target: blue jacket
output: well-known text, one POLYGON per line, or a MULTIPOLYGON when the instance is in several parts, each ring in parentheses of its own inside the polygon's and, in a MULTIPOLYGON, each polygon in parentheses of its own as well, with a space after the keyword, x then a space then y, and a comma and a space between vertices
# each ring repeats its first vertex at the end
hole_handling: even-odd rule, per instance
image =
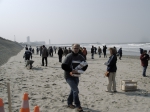
POLYGON ((108 61, 107 64, 107 71, 112 72, 116 72, 117 70, 117 65, 116 67, 117 59, 116 55, 111 55, 113 56, 110 56, 108 61))

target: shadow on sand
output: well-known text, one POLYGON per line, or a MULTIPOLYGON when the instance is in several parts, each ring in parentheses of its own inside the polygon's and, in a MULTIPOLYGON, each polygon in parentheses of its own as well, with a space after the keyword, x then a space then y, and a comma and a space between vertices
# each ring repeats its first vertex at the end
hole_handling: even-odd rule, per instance
POLYGON ((150 97, 150 93, 146 90, 142 89, 138 89, 135 91, 128 91, 118 92, 114 94, 124 94, 130 96, 135 96, 146 97, 150 97))
POLYGON ((90 109, 91 108, 82 107, 84 111, 82 112, 101 112, 101 111, 90 109))

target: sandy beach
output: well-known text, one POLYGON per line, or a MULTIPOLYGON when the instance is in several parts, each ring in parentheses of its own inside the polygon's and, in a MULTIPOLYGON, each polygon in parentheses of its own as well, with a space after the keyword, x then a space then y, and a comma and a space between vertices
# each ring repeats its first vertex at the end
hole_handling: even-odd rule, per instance
MULTIPOLYGON (((80 90, 79 96, 83 109, 87 112, 146 112, 150 112, 150 68, 148 65, 147 72, 147 77, 142 77, 142 69, 140 61, 138 57, 123 56, 122 60, 118 59, 117 64, 118 69, 116 78, 117 86, 117 93, 109 93, 105 92, 108 83, 108 79, 103 75, 106 70, 106 66, 102 64, 107 61, 109 57, 105 58, 99 58, 97 53, 94 55, 95 59, 91 59, 91 54, 89 53, 87 57, 88 67, 87 71, 80 77, 79 88, 79 92, 80 90), (133 80, 137 81, 138 85, 138 90, 136 91, 125 92, 120 89, 120 80, 133 80)), ((58 62, 58 55, 54 53, 54 57, 48 57, 48 67, 41 66, 41 58, 39 55, 33 54, 33 61, 35 61, 31 70, 26 69, 24 60, 23 55, 25 50, 24 49, 16 55, 10 58, 8 62, 1 66, 0 67, 0 79, 4 79, 0 83, 5 83, 9 82, 11 85, 12 112, 18 112, 21 106, 23 94, 26 92, 29 94, 29 103, 30 111, 33 111, 34 106, 38 105, 40 108, 40 112, 75 112, 75 109, 66 108, 67 103, 67 99, 70 89, 69 85, 66 82, 64 78, 63 71, 61 68, 61 63, 58 62)), ((8 103, 7 98, 6 87, 0 85, 0 97, 3 99, 4 103, 5 112, 8 112, 8 103)))

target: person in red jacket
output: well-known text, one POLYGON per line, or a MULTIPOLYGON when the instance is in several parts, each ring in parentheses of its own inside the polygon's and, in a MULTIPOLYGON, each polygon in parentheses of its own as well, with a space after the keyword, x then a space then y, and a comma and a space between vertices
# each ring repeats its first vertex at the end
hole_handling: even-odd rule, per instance
POLYGON ((142 73, 143 77, 146 77, 146 70, 148 65, 149 55, 147 54, 147 50, 144 50, 140 57, 141 63, 141 64, 143 67, 143 75, 142 73))
POLYGON ((82 52, 85 59, 86 60, 87 51, 85 47, 84 46, 82 52))

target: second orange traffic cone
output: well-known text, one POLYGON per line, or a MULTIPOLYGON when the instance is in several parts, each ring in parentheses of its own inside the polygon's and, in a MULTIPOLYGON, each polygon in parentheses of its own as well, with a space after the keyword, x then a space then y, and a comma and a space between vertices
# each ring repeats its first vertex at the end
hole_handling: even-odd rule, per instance
POLYGON ((30 112, 28 99, 28 94, 26 93, 24 93, 22 105, 20 111, 21 112, 30 112))
POLYGON ((34 109, 34 111, 32 112, 41 112, 39 110, 39 106, 35 106, 34 109))
POLYGON ((0 97, 0 112, 5 112, 4 110, 4 106, 3 101, 0 97))

